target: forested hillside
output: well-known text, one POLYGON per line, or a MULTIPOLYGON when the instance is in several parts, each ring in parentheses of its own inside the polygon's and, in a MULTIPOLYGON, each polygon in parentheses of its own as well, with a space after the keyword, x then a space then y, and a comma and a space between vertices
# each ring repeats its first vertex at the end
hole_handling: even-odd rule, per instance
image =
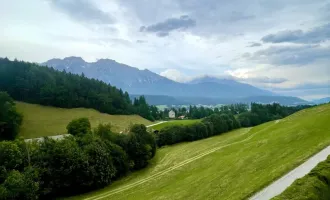
POLYGON ((78 107, 93 108, 102 112, 110 114, 139 114, 145 118, 152 120, 154 118, 150 115, 149 108, 143 96, 136 100, 134 106, 132 103, 128 93, 114 87, 99 80, 86 78, 83 73, 80 75, 57 71, 56 69, 41 66, 31 63, 19 61, 11 61, 6 58, 2 60, 0 57, 0 90, 5 91, 16 100, 21 101, 38 104, 66 108, 76 108, 78 107))

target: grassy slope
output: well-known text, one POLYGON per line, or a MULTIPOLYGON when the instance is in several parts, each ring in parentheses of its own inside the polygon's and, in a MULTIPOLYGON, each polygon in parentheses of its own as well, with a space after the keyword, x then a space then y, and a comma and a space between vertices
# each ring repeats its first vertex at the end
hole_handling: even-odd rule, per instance
POLYGON ((326 160, 318 164, 310 173, 299 179, 298 179, 289 187, 281 194, 271 200, 330 200, 330 155, 326 160))
POLYGON ((152 126, 152 129, 157 130, 159 130, 165 127, 175 125, 186 125, 191 124, 202 121, 199 119, 193 119, 191 120, 175 120, 166 122, 158 125, 152 126))
POLYGON ((330 144, 330 128, 329 124, 330 112, 330 104, 301 111, 280 121, 269 122, 250 129, 242 129, 214 137, 198 141, 176 145, 159 149, 156 156, 148 168, 134 173, 118 181, 106 188, 85 195, 72 197, 76 199, 129 199, 224 199, 234 200, 246 198, 297 166, 314 154, 330 144), (134 186, 137 181, 142 181, 134 186), (195 156, 204 154, 205 156, 195 156))
POLYGON ((151 122, 139 116, 135 115, 112 115, 104 114, 92 109, 79 108, 71 109, 67 109, 51 107, 44 106, 20 102, 16 102, 17 109, 24 115, 24 118, 20 133, 24 138, 33 138, 37 137, 57 135, 66 133, 66 127, 69 122, 73 119, 81 117, 88 117, 91 123, 92 127, 96 126, 100 123, 112 123, 114 131, 121 131, 128 127, 132 123, 139 123, 147 125, 151 124, 151 122))

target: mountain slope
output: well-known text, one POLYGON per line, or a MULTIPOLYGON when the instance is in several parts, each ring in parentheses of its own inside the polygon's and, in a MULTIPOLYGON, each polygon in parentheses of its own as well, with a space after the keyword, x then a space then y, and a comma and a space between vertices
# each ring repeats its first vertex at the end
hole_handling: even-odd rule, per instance
POLYGON ((123 64, 115 62, 117 61, 106 59, 101 59, 96 62, 89 63, 78 57, 69 57, 62 59, 52 59, 44 63, 43 64, 58 70, 65 70, 68 72, 80 74, 84 73, 86 77, 98 79, 127 91, 131 94, 180 96, 189 97, 198 96, 232 98, 251 96, 257 95, 262 96, 267 95, 271 95, 271 93, 267 91, 259 89, 250 85, 237 82, 233 80, 215 81, 211 81, 199 80, 199 82, 183 83, 179 83, 168 79, 148 70, 142 70, 123 64))

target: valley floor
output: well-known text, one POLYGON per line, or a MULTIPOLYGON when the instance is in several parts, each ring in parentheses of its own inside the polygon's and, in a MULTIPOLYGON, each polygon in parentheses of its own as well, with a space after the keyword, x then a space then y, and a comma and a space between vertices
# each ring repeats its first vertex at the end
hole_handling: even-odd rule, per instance
POLYGON ((207 139, 160 148, 148 168, 131 174, 103 189, 79 196, 72 197, 72 199, 97 200, 102 199, 191 199, 227 199, 233 200, 246 199, 259 190, 293 169, 330 144, 330 127, 327 122, 330 117, 330 104, 304 110, 281 120, 270 122, 251 128, 241 129, 207 139))

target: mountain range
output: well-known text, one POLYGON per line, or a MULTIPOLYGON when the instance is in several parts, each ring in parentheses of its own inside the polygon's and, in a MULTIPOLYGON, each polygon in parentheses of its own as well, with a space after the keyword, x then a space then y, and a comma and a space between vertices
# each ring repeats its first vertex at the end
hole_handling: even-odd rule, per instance
MULTIPOLYGON (((131 94, 137 95, 162 96, 175 97, 177 102, 196 102, 196 100, 203 98, 208 99, 214 102, 220 99, 224 99, 232 101, 250 97, 256 97, 275 96, 277 95, 268 91, 254 87, 254 86, 229 79, 221 79, 209 76, 205 76, 198 78, 186 83, 182 83, 176 82, 146 69, 142 70, 123 64, 122 64, 110 59, 101 59, 95 62, 87 62, 79 57, 69 57, 62 59, 53 59, 41 64, 59 70, 79 74, 83 73, 86 77, 98 79, 117 87, 131 94)), ((296 99, 297 102, 305 102, 301 99, 296 99)), ((197 101, 198 102, 206 102, 205 101, 197 101)))

